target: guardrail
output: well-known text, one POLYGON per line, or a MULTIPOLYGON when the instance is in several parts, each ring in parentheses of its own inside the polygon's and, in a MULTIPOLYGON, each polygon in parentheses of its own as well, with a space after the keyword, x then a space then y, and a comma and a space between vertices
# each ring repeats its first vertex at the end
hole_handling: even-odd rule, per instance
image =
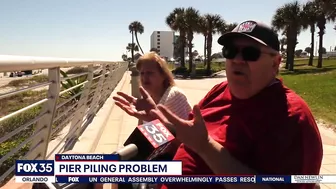
MULTIPOLYGON (((13 174, 15 168, 14 163, 16 159, 27 159, 32 160, 53 158, 53 155, 70 149, 76 142, 78 138, 110 95, 123 76, 129 65, 125 62, 120 62, 100 61, 80 59, 69 59, 38 57, 32 57, 0 55, 0 72, 7 72, 38 69, 44 70, 48 72, 46 76, 39 74, 39 81, 24 87, 19 87, 7 92, 2 92, 0 87, 0 103, 22 103, 22 107, 14 110, 10 110, 6 115, 0 115, 0 186, 4 184, 13 174), (26 107, 24 102, 11 102, 22 95, 28 99, 37 99, 26 107), (81 67, 82 73, 64 74, 65 69, 69 69, 69 67, 81 67), (64 137, 56 144, 50 145, 52 140, 61 132, 66 132, 64 137)), ((27 83, 31 83, 33 77, 19 78, 26 79, 27 83)))

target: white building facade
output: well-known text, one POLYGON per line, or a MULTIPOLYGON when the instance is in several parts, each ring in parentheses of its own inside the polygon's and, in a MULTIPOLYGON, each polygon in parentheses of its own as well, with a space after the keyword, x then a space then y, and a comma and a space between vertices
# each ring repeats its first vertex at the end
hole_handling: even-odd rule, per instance
POLYGON ((162 57, 166 57, 169 59, 173 58, 174 48, 174 31, 154 31, 151 36, 150 43, 150 48, 155 48, 158 50, 158 54, 162 57))

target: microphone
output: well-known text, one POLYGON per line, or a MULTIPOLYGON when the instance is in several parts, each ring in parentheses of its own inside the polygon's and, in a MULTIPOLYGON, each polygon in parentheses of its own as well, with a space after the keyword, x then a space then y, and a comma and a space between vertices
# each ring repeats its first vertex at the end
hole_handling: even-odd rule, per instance
POLYGON ((124 144, 124 146, 129 146, 127 145, 133 144, 137 147, 138 151, 137 155, 131 159, 134 160, 151 160, 166 152, 169 146, 174 139, 175 132, 171 129, 169 129, 165 126, 157 119, 150 122, 137 126, 131 134, 124 144))
POLYGON ((120 149, 112 153, 114 155, 118 155, 118 160, 129 160, 135 157, 138 153, 138 147, 134 144, 129 144, 120 149))

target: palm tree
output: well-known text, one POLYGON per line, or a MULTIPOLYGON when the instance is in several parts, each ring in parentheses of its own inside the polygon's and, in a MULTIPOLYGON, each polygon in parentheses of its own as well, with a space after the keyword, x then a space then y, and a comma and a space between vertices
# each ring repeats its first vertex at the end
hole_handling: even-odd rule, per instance
MULTIPOLYGON (((132 32, 132 36, 134 35, 138 46, 140 49, 142 53, 143 55, 144 53, 139 43, 138 37, 138 33, 141 34, 144 32, 144 27, 141 22, 137 21, 133 21, 129 26, 129 30, 131 34, 132 32)), ((134 43, 134 41, 131 42, 134 43)))
POLYGON ((156 48, 152 48, 151 47, 150 52, 153 52, 158 53, 158 49, 156 48))
POLYGON ((323 36, 325 33, 325 26, 327 22, 331 21, 335 21, 336 17, 335 9, 336 7, 336 3, 332 0, 315 0, 316 7, 317 13, 317 26, 319 29, 319 33, 318 31, 319 37, 319 44, 318 61, 317 68, 322 68, 322 64, 323 46, 323 36))
POLYGON ((139 47, 134 43, 128 43, 127 47, 126 45, 126 49, 129 53, 131 51, 132 52, 133 51, 132 57, 132 61, 134 61, 134 52, 138 52, 139 51, 139 47))
POLYGON ((310 55, 308 64, 309 66, 313 66, 314 51, 314 47, 315 39, 314 41, 315 33, 315 25, 317 21, 317 10, 316 3, 314 2, 307 2, 303 7, 303 18, 302 16, 304 26, 307 27, 309 26, 310 27, 311 37, 311 44, 309 53, 310 55))
POLYGON ((226 27, 224 31, 224 32, 228 32, 231 31, 237 27, 238 23, 231 23, 224 26, 226 26, 226 27))
POLYGON ((223 30, 223 26, 227 25, 225 23, 225 22, 220 15, 216 14, 205 14, 204 17, 206 21, 207 31, 207 43, 206 41, 207 47, 207 74, 210 74, 211 68, 211 61, 212 47, 213 35, 217 33, 219 33, 223 30))
MULTIPOLYGON (((127 47, 125 48, 129 51, 127 52, 131 51, 131 61, 134 62, 134 51, 133 47, 135 46, 134 41, 134 31, 132 30, 130 30, 131 32, 132 39, 132 43, 129 43, 127 47)), ((129 28, 130 29, 130 25, 129 28)))
POLYGON ((219 33, 222 35, 226 33, 231 31, 237 27, 238 25, 237 23, 233 23, 227 24, 224 22, 226 21, 222 22, 222 24, 219 24, 218 28, 217 28, 219 33))
MULTIPOLYGON (((79 101, 81 96, 82 95, 77 95, 82 92, 84 89, 84 85, 75 88, 73 87, 77 86, 82 83, 86 81, 87 80, 87 76, 85 75, 86 76, 82 76, 70 79, 66 79, 66 82, 61 81, 61 84, 64 89, 68 89, 73 88, 73 89, 65 93, 71 97, 76 96, 73 100, 71 101, 75 102, 79 101)), ((65 72, 61 70, 60 69, 60 74, 64 77, 62 78, 67 78, 68 76, 69 75, 65 72)), ((62 97, 64 97, 63 95, 62 97)))
POLYGON ((204 66, 206 66, 207 60, 206 62, 207 58, 206 59, 207 55, 207 40, 208 32, 207 21, 205 17, 203 15, 199 20, 199 24, 198 29, 199 27, 199 33, 203 35, 204 37, 204 45, 203 49, 204 61, 204 66))
POLYGON ((181 59, 180 58, 181 53, 179 52, 183 51, 184 53, 184 50, 181 44, 180 45, 181 40, 179 38, 181 37, 177 36, 174 36, 176 37, 173 44, 173 58, 177 60, 181 59))
POLYGON ((126 54, 123 54, 122 56, 122 60, 125 61, 127 61, 127 57, 128 58, 126 54))
POLYGON ((280 51, 283 53, 285 50, 284 46, 287 44, 287 40, 286 37, 284 37, 280 39, 280 51))
POLYGON ((330 21, 335 21, 336 13, 336 1, 334 0, 319 0, 317 1, 322 1, 324 10, 325 10, 326 14, 328 19, 330 19, 330 21))
POLYGON ((199 11, 195 9, 192 7, 188 7, 185 11, 185 20, 187 24, 187 34, 188 46, 189 64, 189 72, 190 74, 192 70, 193 56, 193 50, 192 52, 193 45, 192 40, 193 42, 194 36, 194 32, 198 32, 199 30, 198 26, 200 15, 199 11))
POLYGON ((226 24, 224 20, 219 16, 221 15, 214 15, 208 14, 203 16, 202 16, 199 21, 199 31, 204 37, 204 66, 208 63, 207 71, 210 71, 211 67, 211 62, 212 56, 208 57, 212 52, 212 35, 216 33, 220 33, 223 34, 229 31, 232 31, 238 24, 236 23, 226 24), (211 35, 211 44, 208 44, 209 41, 207 37, 211 35), (209 54, 208 46, 210 46, 210 52, 209 54), (209 25, 209 20, 211 24, 212 23, 213 24, 209 25), (219 17, 220 19, 217 18, 219 17), (211 31, 213 32, 208 32, 211 31))
POLYGON ((221 25, 219 23, 218 30, 219 34, 223 35, 224 34, 231 31, 237 27, 239 25, 236 23, 232 23, 226 24, 224 20, 221 25))
POLYGON ((179 43, 181 47, 180 46, 180 51, 181 67, 185 67, 185 54, 186 40, 187 26, 185 18, 185 9, 183 8, 176 8, 167 16, 166 20, 166 24, 174 31, 180 32, 179 33, 179 43))
POLYGON ((286 69, 288 69, 291 71, 295 70, 294 69, 294 63, 295 49, 297 42, 297 37, 300 32, 302 28, 302 23, 301 25, 302 19, 302 11, 301 6, 298 1, 295 1, 291 3, 287 3, 281 7, 277 9, 272 19, 272 25, 274 29, 279 30, 277 31, 283 30, 286 35, 287 41, 287 47, 286 51, 287 51, 286 65, 286 69))

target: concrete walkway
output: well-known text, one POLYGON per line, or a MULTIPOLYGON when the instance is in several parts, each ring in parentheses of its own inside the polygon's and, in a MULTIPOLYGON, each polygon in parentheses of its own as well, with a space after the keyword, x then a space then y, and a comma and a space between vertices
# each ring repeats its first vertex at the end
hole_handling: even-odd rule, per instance
MULTIPOLYGON (((128 115, 116 106, 115 106, 112 111, 106 125, 101 137, 96 148, 95 152, 100 153, 110 153, 113 151, 122 147, 124 142, 137 125, 137 119, 134 118, 128 115)), ((188 98, 191 105, 198 103, 207 93, 214 85, 219 83, 226 79, 224 73, 221 73, 218 77, 214 78, 191 80, 190 79, 182 80, 176 79, 177 86, 181 88, 185 93, 188 98)), ((324 144, 324 152, 323 163, 320 174, 329 174, 336 173, 336 135, 329 130, 322 127, 320 129, 324 144)), ((130 76, 128 76, 126 81, 122 87, 121 86, 121 91, 131 94, 130 76)), ((323 184, 320 188, 329 189, 336 189, 336 185, 327 185, 323 184)))
MULTIPOLYGON (((119 107, 115 106, 112 110, 111 115, 108 119, 107 123, 100 139, 96 148, 95 152, 100 153, 109 153, 122 147, 124 142, 135 128, 137 125, 138 120, 135 118, 127 114, 122 110, 119 107)), ((131 94, 131 85, 130 81, 131 77, 129 73, 126 76, 126 80, 123 85, 121 89, 122 92, 129 94, 131 94)))

